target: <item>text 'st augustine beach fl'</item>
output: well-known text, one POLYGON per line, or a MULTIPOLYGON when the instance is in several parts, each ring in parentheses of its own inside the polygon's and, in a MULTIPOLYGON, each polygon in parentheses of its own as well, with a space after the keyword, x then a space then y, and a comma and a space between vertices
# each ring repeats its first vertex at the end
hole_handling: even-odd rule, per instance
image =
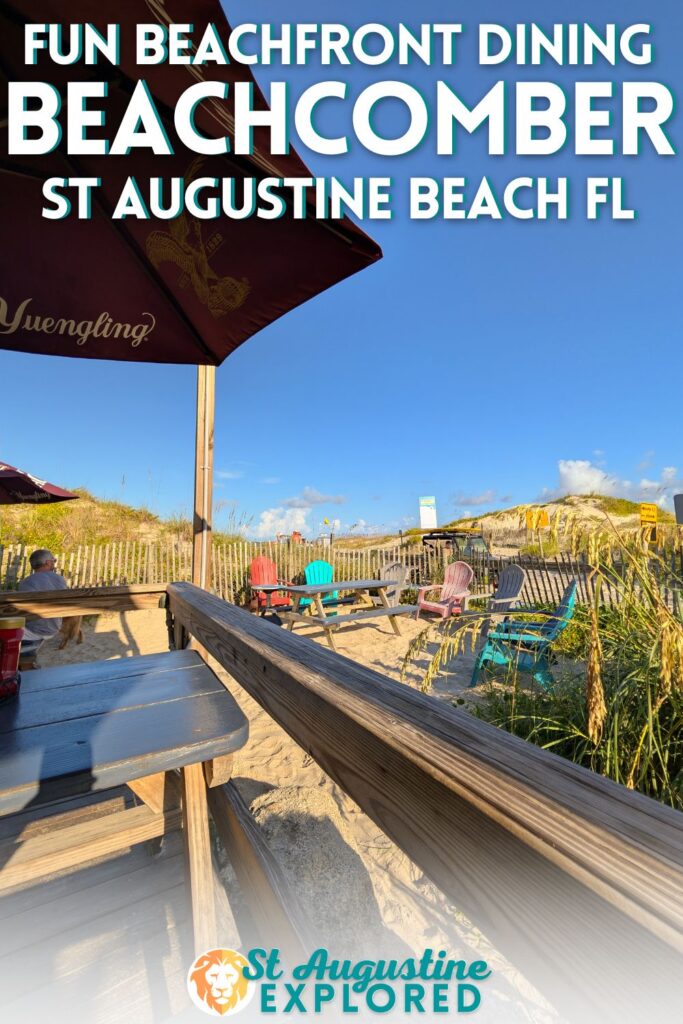
POLYGON ((521 0, 331 3, 292 0, 0 0, 0 385, 0 1014, 3 1024, 48 1017, 57 1024, 200 1024, 208 1015, 245 1020, 471 1020, 489 1024, 671 1024, 680 1020, 683 991, 683 459, 677 401, 681 376, 681 120, 683 8, 673 1, 521 0))

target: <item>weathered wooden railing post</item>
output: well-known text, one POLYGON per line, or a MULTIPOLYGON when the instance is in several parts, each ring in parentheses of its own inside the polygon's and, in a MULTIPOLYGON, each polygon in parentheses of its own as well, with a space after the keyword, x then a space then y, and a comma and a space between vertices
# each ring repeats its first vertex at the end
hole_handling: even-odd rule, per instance
POLYGON ((212 509, 214 432, 215 406, 215 366, 197 366, 196 444, 195 453, 195 486, 193 532, 193 552, 192 583, 205 589, 211 589, 211 565, 212 509))

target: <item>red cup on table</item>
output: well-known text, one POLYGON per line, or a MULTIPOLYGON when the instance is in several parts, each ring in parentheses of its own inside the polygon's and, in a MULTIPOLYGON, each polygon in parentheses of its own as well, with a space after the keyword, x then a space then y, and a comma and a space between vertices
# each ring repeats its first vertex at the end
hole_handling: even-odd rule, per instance
POLYGON ((13 699, 18 695, 20 686, 19 659, 21 644, 24 633, 25 619, 18 617, 0 618, 0 703, 13 699))

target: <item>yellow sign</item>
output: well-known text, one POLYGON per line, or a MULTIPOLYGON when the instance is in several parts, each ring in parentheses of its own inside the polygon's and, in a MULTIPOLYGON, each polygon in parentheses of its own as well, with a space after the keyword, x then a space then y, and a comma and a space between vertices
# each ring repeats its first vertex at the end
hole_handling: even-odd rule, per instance
POLYGON ((549 515, 546 509, 528 509, 526 512, 526 527, 530 530, 538 530, 548 528, 550 524, 549 515))
POLYGON ((642 503, 640 506, 640 520, 641 526, 651 525, 652 524, 656 525, 658 521, 658 505, 651 503, 642 503))

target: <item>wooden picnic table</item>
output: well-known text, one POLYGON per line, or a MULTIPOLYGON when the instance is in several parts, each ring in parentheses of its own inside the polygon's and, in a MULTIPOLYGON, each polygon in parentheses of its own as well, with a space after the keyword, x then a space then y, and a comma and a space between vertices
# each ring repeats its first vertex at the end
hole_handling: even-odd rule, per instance
POLYGON ((0 890, 39 880, 63 869, 71 869, 101 856, 115 853, 183 826, 197 951, 213 947, 217 941, 206 787, 219 785, 229 778, 232 753, 247 743, 248 723, 236 702, 196 651, 181 651, 65 666, 23 673, 19 699, 0 707, 0 817, 53 802, 79 795, 126 785, 143 801, 141 805, 70 825, 65 814, 57 829, 19 841, 21 836, 0 843, 0 890))
POLYGON ((400 636, 399 619, 401 615, 416 613, 417 605, 392 605, 387 596, 387 589, 397 589, 397 580, 343 580, 329 583, 294 585, 279 583, 265 586, 259 585, 258 589, 268 593, 281 591, 292 596, 293 606, 291 611, 278 610, 278 614, 288 625, 291 632, 296 622, 317 625, 324 629, 330 648, 335 649, 332 633, 345 624, 373 618, 388 617, 396 635, 400 636), (363 600, 346 614, 340 615, 335 612, 329 612, 330 605, 323 602, 324 596, 335 592, 350 592, 363 600), (300 612, 300 604, 305 597, 311 601, 308 614, 300 612), (379 605, 374 607, 369 594, 374 591, 379 599, 379 605), (313 614, 313 607, 317 614, 313 614))

